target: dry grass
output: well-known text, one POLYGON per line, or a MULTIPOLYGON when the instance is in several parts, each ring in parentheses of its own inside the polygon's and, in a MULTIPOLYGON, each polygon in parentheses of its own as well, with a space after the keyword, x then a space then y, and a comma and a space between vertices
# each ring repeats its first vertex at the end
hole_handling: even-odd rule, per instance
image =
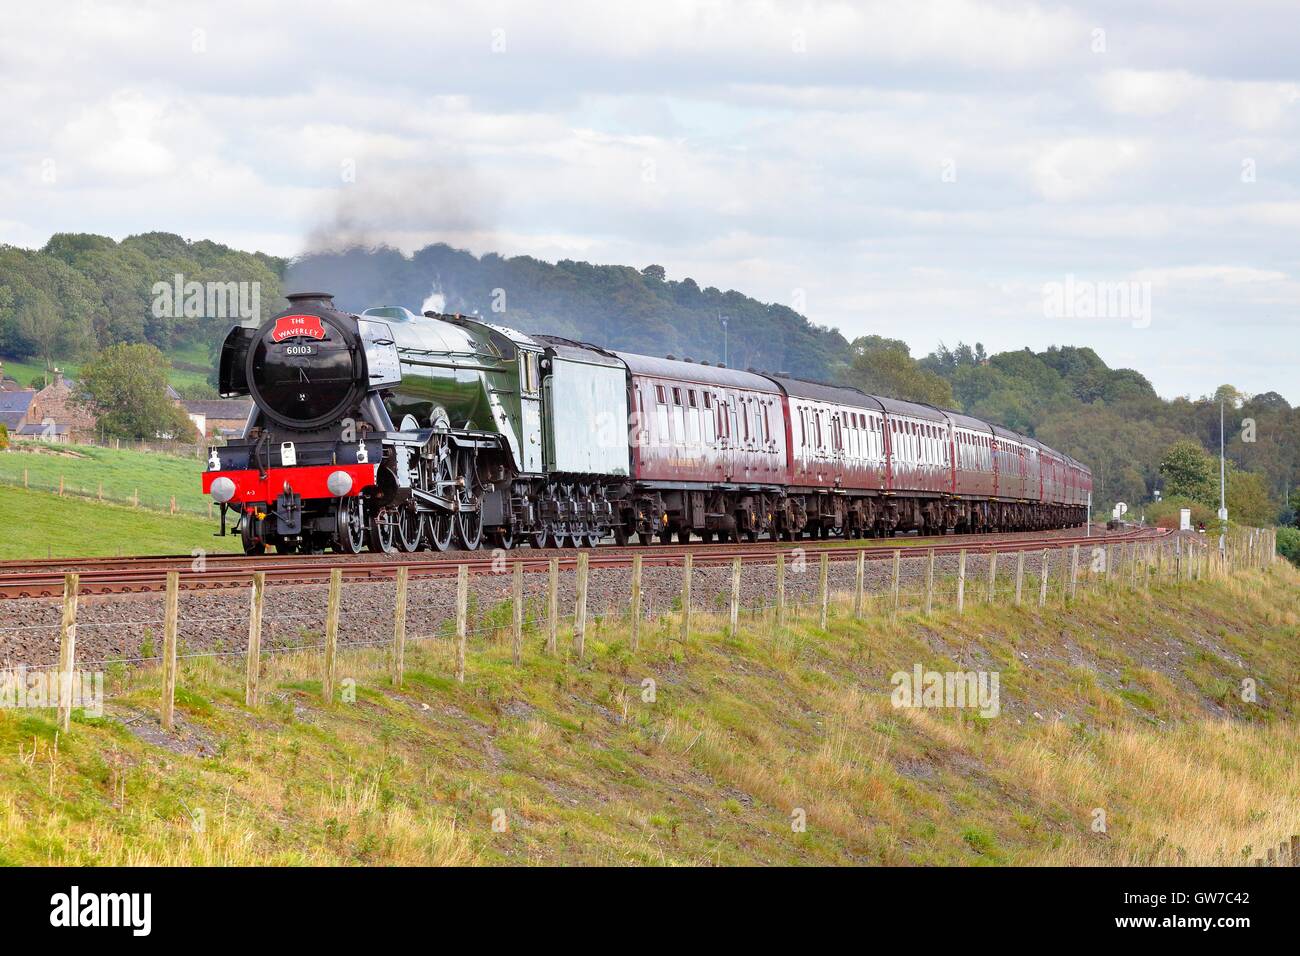
POLYGON ((646 628, 636 655, 617 622, 606 621, 588 635, 586 661, 546 658, 541 634, 529 634, 523 667, 513 667, 507 640, 472 645, 464 686, 454 682, 450 641, 412 639, 405 687, 390 686, 383 650, 341 651, 339 677, 356 680, 357 701, 324 706, 319 699, 319 658, 310 652, 268 656, 265 705, 250 711, 242 702, 242 662, 195 658, 181 665, 180 733, 164 747, 156 727, 157 675, 145 670, 120 685, 109 709, 118 719, 78 720, 69 736, 56 733, 47 713, 0 711, 0 863, 194 865, 301 864, 640 864, 837 863, 930 864, 1237 864, 1300 828, 1300 736, 1296 732, 1300 637, 1296 571, 1282 567, 1194 585, 1156 585, 1146 594, 1106 589, 1069 607, 994 609, 972 601, 966 612, 853 621, 847 601, 837 599, 828 631, 800 619, 779 636, 761 619, 728 638, 723 617, 696 614, 696 634, 683 646, 672 618, 646 628), (954 709, 895 709, 888 676, 918 663, 926 668, 998 671, 1001 677, 1002 715, 989 721, 954 709), (1256 681, 1258 700, 1241 700, 1242 679, 1256 681))

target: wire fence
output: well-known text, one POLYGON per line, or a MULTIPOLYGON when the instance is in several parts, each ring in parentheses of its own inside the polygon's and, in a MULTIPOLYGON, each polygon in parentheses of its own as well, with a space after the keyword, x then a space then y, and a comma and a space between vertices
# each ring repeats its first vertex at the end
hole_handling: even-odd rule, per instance
MULTIPOLYGON (((325 701, 338 700, 339 653, 385 649, 381 666, 395 687, 403 684, 407 637, 446 656, 455 681, 466 681, 467 650, 510 642, 514 664, 535 653, 579 662, 587 655, 587 637, 623 642, 627 653, 636 654, 645 635, 686 648, 704 633, 734 638, 742 627, 761 637, 782 641, 797 627, 829 629, 845 622, 968 614, 981 606, 1047 608, 1160 585, 1185 584, 1270 565, 1277 553, 1272 531, 1247 529, 1228 538, 1222 550, 1203 540, 1181 535, 1004 551, 898 549, 885 559, 869 559, 865 551, 790 549, 762 559, 696 566, 689 553, 678 566, 647 566, 638 554, 629 568, 590 568, 586 553, 579 554, 575 572, 562 576, 555 558, 542 573, 525 573, 523 564, 507 562, 503 572, 470 573, 469 565, 459 565, 452 595, 447 579, 409 580, 407 567, 398 570, 396 581, 343 583, 341 569, 333 569, 324 605, 289 611, 278 600, 267 613, 264 574, 253 573, 246 614, 181 614, 178 573, 170 571, 159 618, 147 613, 126 619, 93 620, 79 606, 79 577, 68 574, 58 620, 0 623, 0 659, 12 674, 57 673, 69 687, 76 672, 162 667, 161 724, 172 730, 176 675, 180 662, 243 660, 246 671, 245 703, 257 707, 265 659, 295 654, 298 670, 318 672, 325 701), (14 667, 15 651, 26 661, 14 667)), ((68 728, 75 695, 62 695, 57 702, 62 727, 68 728)))
POLYGON ((179 496, 158 492, 148 487, 134 486, 130 488, 107 486, 101 481, 92 485, 65 476, 31 475, 28 469, 9 465, 0 458, 0 484, 48 493, 63 497, 125 505, 146 510, 169 514, 214 517, 214 509, 211 503, 195 497, 179 496))

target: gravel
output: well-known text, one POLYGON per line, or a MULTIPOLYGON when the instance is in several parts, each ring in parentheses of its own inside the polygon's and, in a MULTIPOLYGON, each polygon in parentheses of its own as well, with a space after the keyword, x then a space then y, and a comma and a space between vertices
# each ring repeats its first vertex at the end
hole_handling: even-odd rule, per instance
MULTIPOLYGON (((132 664, 156 659, 162 644, 164 594, 83 595, 79 600, 76 655, 80 667, 120 661, 132 664)), ((244 589, 180 593, 178 654, 241 654, 247 639, 249 593, 244 589)), ((61 601, 55 598, 0 602, 0 666, 49 667, 57 664, 61 601)), ((322 644, 328 585, 270 585, 266 592, 262 642, 264 653, 322 644)), ((340 647, 384 644, 393 637, 393 582, 352 582, 343 584, 339 629, 340 647)), ((456 579, 413 579, 409 582, 407 632, 411 640, 454 632, 456 579)), ((471 578, 471 641, 510 624, 511 573, 479 573, 471 578)), ((588 590, 588 619, 626 615, 630 608, 631 569, 591 569, 588 590)), ((727 613, 731 591, 731 565, 695 565, 692 580, 692 611, 727 613)), ((682 568, 646 566, 643 570, 642 614, 651 619, 679 606, 682 568)), ((819 589, 819 558, 810 548, 802 565, 796 551, 786 568, 786 604, 816 607, 819 589)), ((742 574, 741 607, 751 612, 773 606, 776 594, 774 562, 747 559, 742 574)), ((902 548, 900 587, 904 607, 921 607, 926 576, 925 549, 902 548)), ((547 572, 525 574, 526 622, 545 628, 547 572)), ((958 555, 936 555, 935 606, 953 605, 958 555)), ((967 556, 966 601, 983 601, 987 594, 988 556, 972 553, 967 556)), ((864 586, 868 595, 888 594, 892 583, 892 559, 866 561, 864 586)), ((574 608, 575 575, 565 570, 559 579, 560 640, 566 640, 574 608)), ((853 593, 857 562, 832 558, 828 565, 831 591, 853 593)), ((1016 556, 1003 554, 998 563, 999 601, 1013 593, 1016 556)), ((1026 604, 1037 601, 1036 579, 1042 552, 1025 553, 1026 604)), ((1064 565, 1060 548, 1049 550, 1050 595, 1059 596, 1064 565)), ((1081 569, 1090 562, 1087 550, 1081 551, 1081 569)), ((879 547, 880 541, 866 540, 864 547, 879 547)))

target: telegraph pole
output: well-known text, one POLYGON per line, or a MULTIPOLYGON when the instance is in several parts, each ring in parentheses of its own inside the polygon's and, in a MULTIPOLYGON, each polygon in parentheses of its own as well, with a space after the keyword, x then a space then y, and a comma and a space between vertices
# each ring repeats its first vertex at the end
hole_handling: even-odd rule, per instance
POLYGON ((728 317, 724 317, 719 314, 719 319, 721 323, 724 335, 724 352, 723 365, 729 367, 728 346, 728 317))
POLYGON ((1219 548, 1221 553, 1225 551, 1228 513, 1226 506, 1226 467, 1224 431, 1224 403, 1221 399, 1220 406, 1220 480, 1221 500, 1219 512, 1220 530, 1219 548))

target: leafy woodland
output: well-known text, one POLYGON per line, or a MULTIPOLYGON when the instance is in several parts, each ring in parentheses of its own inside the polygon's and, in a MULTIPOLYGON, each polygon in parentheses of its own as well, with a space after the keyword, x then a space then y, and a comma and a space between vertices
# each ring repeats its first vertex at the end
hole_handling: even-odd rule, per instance
MULTIPOLYGON (((1167 502, 1187 501, 1211 512, 1217 505, 1217 461, 1213 461, 1212 486, 1179 484, 1189 448, 1218 455, 1219 400, 1225 404, 1230 510, 1242 521, 1295 520, 1287 502, 1300 464, 1300 412, 1275 393, 1252 394, 1227 384, 1200 398, 1161 399, 1139 371, 1109 368, 1092 349, 1068 346, 987 354, 982 345, 961 343, 915 358, 903 342, 869 334, 849 342, 836 330, 816 326, 791 308, 700 285, 692 277, 670 278, 657 264, 638 269, 566 260, 551 264, 526 256, 473 255, 443 244, 430 245, 409 256, 386 247, 311 254, 293 261, 159 232, 121 240, 86 234, 56 234, 40 251, 0 246, 0 355, 8 368, 90 361, 110 345, 147 343, 160 349, 177 369, 210 377, 216 347, 230 320, 183 314, 159 316, 150 289, 180 273, 187 282, 259 282, 261 315, 280 309, 283 289, 332 291, 340 307, 356 310, 379 304, 402 304, 416 310, 435 293, 443 310, 475 313, 525 331, 542 331, 620 349, 717 361, 723 358, 725 316, 727 363, 852 385, 875 392, 961 410, 1015 428, 1084 461, 1093 469, 1099 509, 1121 499, 1136 507, 1160 490, 1167 502)), ((200 380, 189 392, 210 394, 200 380)))

